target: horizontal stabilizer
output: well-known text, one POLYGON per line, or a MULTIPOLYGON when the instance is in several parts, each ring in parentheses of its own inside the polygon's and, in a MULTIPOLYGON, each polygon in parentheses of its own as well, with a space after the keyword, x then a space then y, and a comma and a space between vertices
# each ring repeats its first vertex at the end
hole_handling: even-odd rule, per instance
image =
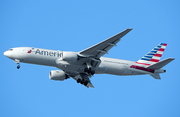
POLYGON ((159 73, 155 73, 153 74, 149 74, 156 79, 161 79, 159 73))
POLYGON ((149 69, 156 69, 154 70, 159 69, 160 69, 169 63, 173 60, 175 59, 173 58, 168 58, 166 59, 152 65, 147 67, 149 69))

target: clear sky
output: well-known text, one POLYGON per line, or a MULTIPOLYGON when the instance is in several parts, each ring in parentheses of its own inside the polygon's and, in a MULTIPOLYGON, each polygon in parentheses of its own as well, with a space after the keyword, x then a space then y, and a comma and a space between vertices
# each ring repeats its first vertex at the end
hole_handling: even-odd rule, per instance
POLYGON ((88 0, 26 0, 1 0, 0 5, 0 37, 1 41, 0 45, 1 61, 0 99, 0 117, 85 117, 121 117, 119 116, 128 117, 180 117, 180 77, 179 73, 180 56, 179 52, 180 48, 179 44, 180 34, 180 0, 88 0), (14 62, 3 55, 3 52, 13 47, 19 47, 23 46, 44 48, 49 49, 65 51, 74 51, 78 52, 104 40, 126 29, 127 28, 133 28, 133 30, 129 33, 119 42, 117 47, 112 48, 106 56, 109 57, 137 61, 153 48, 162 42, 168 44, 166 49, 161 59, 165 59, 169 57, 175 57, 174 61, 164 67, 168 73, 161 74, 162 80, 156 80, 148 75, 134 76, 95 75, 91 80, 95 88, 87 88, 79 84, 77 84, 75 80, 71 79, 61 82, 54 81, 49 79, 49 72, 58 68, 21 63, 21 67, 18 71, 14 62))

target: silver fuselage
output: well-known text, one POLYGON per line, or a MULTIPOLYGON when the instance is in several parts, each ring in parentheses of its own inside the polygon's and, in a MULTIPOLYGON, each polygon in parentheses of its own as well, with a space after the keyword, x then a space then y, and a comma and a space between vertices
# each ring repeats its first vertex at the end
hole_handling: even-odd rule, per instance
MULTIPOLYGON (((82 64, 75 61, 76 62, 71 62, 63 61, 63 60, 57 63, 57 59, 58 61, 61 57, 61 55, 62 51, 51 50, 47 49, 36 48, 28 47, 19 47, 17 48, 13 48, 13 51, 8 53, 6 50, 6 56, 7 54, 9 58, 14 60, 17 59, 21 62, 26 63, 42 65, 55 67, 60 69, 64 71, 73 72, 79 72, 77 73, 83 72, 84 68, 86 67, 82 65, 82 64)), ((150 74, 150 72, 143 70, 142 70, 131 68, 131 66, 136 64, 135 62, 126 60, 117 59, 111 58, 102 57, 100 58, 101 62, 98 68, 96 68, 95 73, 98 74, 103 74, 122 75, 133 75, 150 74)))

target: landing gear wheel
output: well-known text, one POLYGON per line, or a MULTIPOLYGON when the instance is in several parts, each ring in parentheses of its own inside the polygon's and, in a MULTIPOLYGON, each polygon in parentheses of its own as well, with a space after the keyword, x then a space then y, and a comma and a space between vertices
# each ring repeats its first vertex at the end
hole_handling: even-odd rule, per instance
POLYGON ((88 72, 89 70, 90 69, 86 68, 85 67, 84 72, 88 72))
POLYGON ((18 65, 17 68, 18 70, 20 67, 20 65, 18 65))
POLYGON ((83 83, 85 82, 83 78, 80 83, 83 84, 85 84, 83 83))
POLYGON ((86 87, 88 83, 88 81, 85 81, 84 84, 86 87))
POLYGON ((77 83, 80 83, 81 81, 81 79, 79 79, 78 78, 77 83))
POLYGON ((94 75, 95 73, 94 69, 93 71, 92 69, 91 74, 94 75))
POLYGON ((88 69, 89 68, 85 68, 84 71, 85 72, 89 74, 94 75, 95 73, 95 71, 90 68, 88 69))

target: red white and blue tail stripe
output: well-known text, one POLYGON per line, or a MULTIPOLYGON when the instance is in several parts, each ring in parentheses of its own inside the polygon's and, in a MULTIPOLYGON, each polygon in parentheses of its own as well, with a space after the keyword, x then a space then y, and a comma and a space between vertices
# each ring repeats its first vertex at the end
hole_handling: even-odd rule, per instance
POLYGON ((138 64, 149 66, 158 62, 159 62, 160 59, 167 45, 166 43, 160 43, 158 46, 153 49, 147 54, 141 58, 141 59, 136 62, 138 64))

